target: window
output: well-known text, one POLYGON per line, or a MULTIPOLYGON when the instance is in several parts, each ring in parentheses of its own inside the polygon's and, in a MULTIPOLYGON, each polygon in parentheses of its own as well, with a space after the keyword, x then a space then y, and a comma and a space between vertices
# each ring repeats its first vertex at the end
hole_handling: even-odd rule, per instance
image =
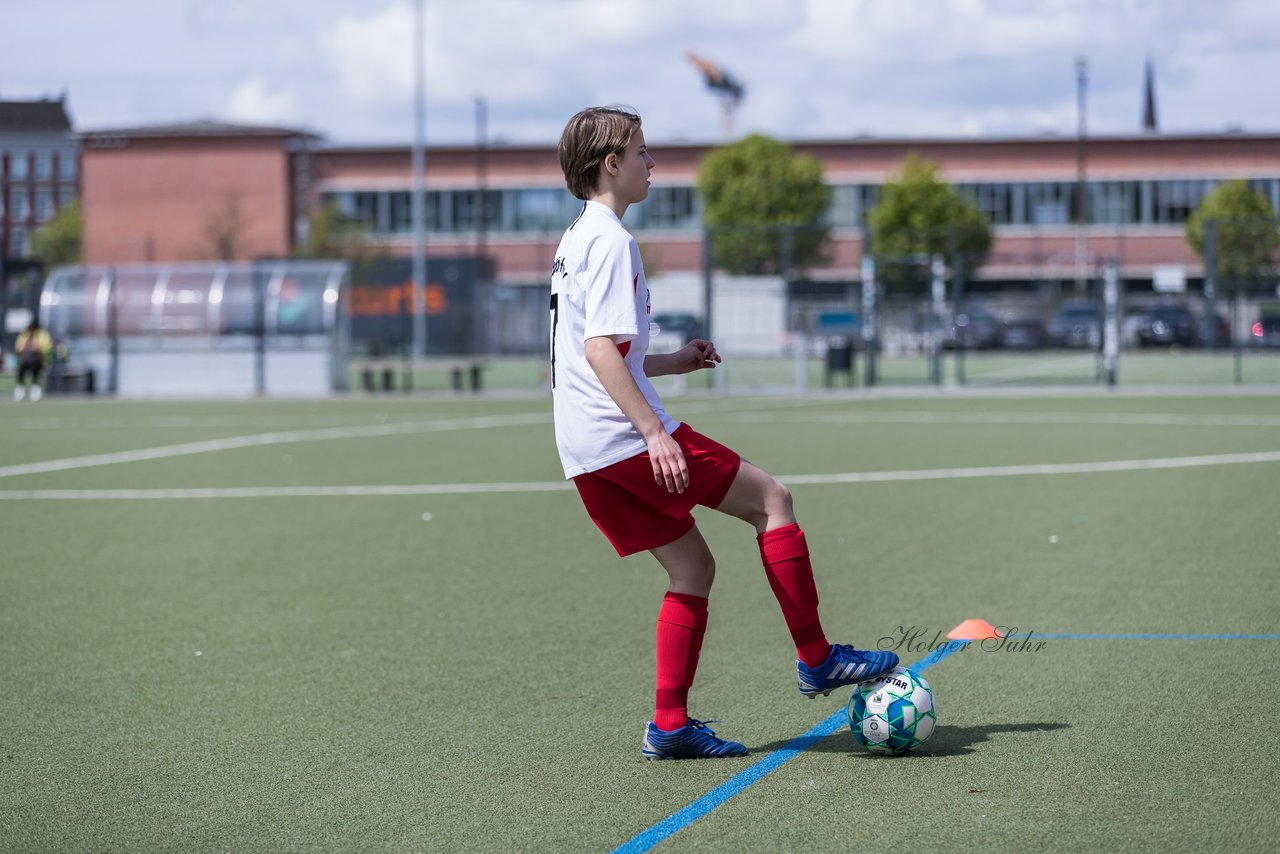
POLYGON ((1027 196, 1026 203, 1031 225, 1063 225, 1071 223, 1074 204, 1074 184, 1057 182, 1055 183, 1029 183, 1026 192, 1027 196))
POLYGON ((857 224, 865 227, 868 223, 868 215, 878 204, 881 189, 881 185, 864 184, 857 187, 860 197, 859 211, 860 213, 860 220, 857 224))
POLYGON ((393 233, 412 233, 413 227, 412 193, 408 191, 393 191, 388 194, 390 198, 389 231, 393 233))
POLYGON ((11 153, 10 158, 9 175, 12 180, 24 180, 28 178, 29 172, 29 155, 25 153, 11 153))
POLYGON ((365 191, 350 193, 350 210, 343 212, 370 230, 377 230, 378 222, 378 193, 365 191))
POLYGON ((860 206, 860 193, 858 185, 837 185, 831 187, 831 203, 826 216, 826 223, 835 227, 855 227, 859 224, 860 206))
POLYGON ((643 219, 644 227, 652 229, 690 229, 699 226, 693 187, 683 186, 679 187, 653 187, 644 205, 645 211, 643 219))
POLYGON ((547 189, 512 190, 513 224, 515 231, 554 231, 566 227, 573 218, 565 216, 566 198, 572 198, 566 190, 547 189))
POLYGON ((35 196, 35 212, 37 221, 41 223, 45 223, 53 217, 55 209, 52 191, 47 189, 41 189, 36 191, 35 196))
POLYGON ((25 189, 16 187, 11 189, 11 196, 10 201, 11 205, 10 214, 11 219, 15 221, 19 221, 27 219, 30 214, 30 209, 28 195, 25 189))
POLYGON ((1154 198, 1153 221, 1160 224, 1183 224, 1199 205, 1202 200, 1212 189, 1216 182, 1209 180, 1174 180, 1154 182, 1154 198))
POLYGON ((27 238, 27 233, 25 229, 20 227, 16 227, 10 230, 9 241, 9 252, 12 257, 19 258, 26 256, 28 251, 27 238))
MULTIPOLYGON (((482 197, 479 190, 459 190, 452 192, 452 222, 448 230, 457 231, 470 231, 479 229, 482 197)), ((502 194, 494 190, 485 190, 483 196, 483 214, 486 230, 491 230, 502 221, 502 194)))
POLYGON ((53 175, 53 153, 45 150, 34 154, 35 172, 35 179, 45 181, 52 179, 53 175))
POLYGON ((348 192, 323 192, 320 197, 321 206, 326 206, 333 203, 338 213, 344 216, 349 216, 353 215, 354 209, 354 203, 353 194, 348 192))
MULTIPOLYGON (((412 190, 386 192, 389 211, 388 231, 392 233, 413 234, 413 211, 412 190)), ((424 194, 424 230, 431 231, 439 230, 441 193, 427 190, 424 194)))
POLYGON ((1005 183, 957 185, 956 190, 971 201, 992 225, 1008 225, 1013 223, 1012 185, 1005 183))
POLYGON ((78 168, 78 158, 76 150, 72 149, 69 149, 58 152, 58 174, 61 179, 73 179, 77 176, 78 168))
POLYGON ((1130 181, 1104 181, 1089 183, 1086 188, 1086 201, 1088 208, 1087 221, 1091 223, 1106 224, 1131 224, 1141 221, 1140 196, 1137 183, 1130 181))

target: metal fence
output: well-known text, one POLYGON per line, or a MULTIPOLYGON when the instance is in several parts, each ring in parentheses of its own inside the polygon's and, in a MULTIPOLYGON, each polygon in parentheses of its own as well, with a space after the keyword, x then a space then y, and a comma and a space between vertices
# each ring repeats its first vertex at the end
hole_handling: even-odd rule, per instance
MULTIPOLYGON (((753 273, 730 273, 707 264, 700 270, 650 272, 655 349, 674 347, 696 334, 709 334, 728 361, 714 378, 691 378, 674 383, 731 391, 790 391, 832 386, 931 385, 1083 385, 1113 382, 1280 382, 1277 338, 1260 334, 1280 307, 1275 273, 1244 281, 1222 282, 1169 264, 1139 278, 1117 243, 1118 254, 1069 255, 1033 252, 988 256, 987 267, 1018 273, 1002 280, 985 277, 952 253, 887 257, 858 254, 863 240, 849 247, 832 240, 823 249, 827 257, 839 254, 857 273, 832 276, 830 265, 804 264, 795 247, 814 245, 791 229, 753 229, 734 235, 735 241, 754 240, 753 273)), ((433 319, 431 329, 449 329, 452 337, 431 336, 430 354, 536 359, 545 355, 549 331, 545 281, 514 283, 474 282, 433 319)), ((707 234, 702 256, 710 259, 717 234, 707 234)))
MULTIPOLYGON (((710 336, 727 359, 723 369, 706 376, 664 380, 668 388, 703 388, 723 392, 803 391, 825 387, 918 385, 1084 385, 1109 383, 1280 383, 1280 276, 1273 265, 1245 277, 1231 256, 1244 250, 1206 227, 1207 276, 1169 264, 1140 276, 1121 243, 1083 258, 1052 253, 990 256, 986 266, 1004 271, 1006 279, 987 278, 958 252, 892 256, 862 255, 863 236, 843 233, 823 244, 807 229, 746 229, 732 235, 706 233, 701 270, 651 272, 653 348, 672 349, 694 336, 710 336), (723 245, 754 245, 750 270, 727 272, 711 262, 717 240, 723 245)), ((328 388, 347 388, 351 362, 447 360, 466 371, 485 366, 487 387, 537 387, 549 340, 548 281, 496 282, 491 261, 475 258, 432 259, 425 293, 426 353, 413 353, 414 292, 409 261, 391 258, 351 270, 346 264, 160 265, 144 269, 66 269, 52 276, 40 301, 44 324, 72 343, 75 354, 100 366, 98 390, 128 389, 121 381, 121 354, 164 353, 167 358, 133 371, 157 370, 177 353, 324 351, 331 364, 328 388)), ((256 387, 260 394, 269 384, 258 360, 256 387)))

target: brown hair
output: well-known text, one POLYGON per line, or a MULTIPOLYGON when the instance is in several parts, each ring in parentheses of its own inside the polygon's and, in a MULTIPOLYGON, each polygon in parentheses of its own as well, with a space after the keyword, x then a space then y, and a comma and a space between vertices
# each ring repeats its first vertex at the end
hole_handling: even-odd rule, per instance
POLYGON ((640 116, 629 107, 617 106, 585 108, 571 118, 564 129, 559 144, 559 158, 568 188, 575 197, 586 201, 597 188, 601 165, 609 153, 622 154, 641 125, 640 116))

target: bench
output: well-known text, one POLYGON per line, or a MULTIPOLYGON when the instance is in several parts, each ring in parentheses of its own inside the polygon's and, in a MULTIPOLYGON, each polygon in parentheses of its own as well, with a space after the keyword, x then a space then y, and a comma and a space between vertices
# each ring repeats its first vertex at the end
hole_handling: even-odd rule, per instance
POLYGON ((55 394, 75 393, 90 394, 96 394, 96 372, 91 365, 70 363, 51 366, 46 377, 45 389, 48 393, 55 394))
POLYGON ((426 360, 373 360, 354 363, 353 367, 359 376, 361 389, 367 392, 385 391, 389 392, 396 391, 409 392, 413 390, 415 374, 420 371, 427 372, 443 370, 449 374, 452 391, 461 392, 468 386, 472 392, 480 392, 483 387, 484 363, 477 360, 446 361, 426 360))

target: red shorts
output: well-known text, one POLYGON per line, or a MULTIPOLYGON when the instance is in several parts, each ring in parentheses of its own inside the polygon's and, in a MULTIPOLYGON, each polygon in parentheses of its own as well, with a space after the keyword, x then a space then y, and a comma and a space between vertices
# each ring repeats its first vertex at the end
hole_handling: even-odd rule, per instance
POLYGON ((741 459, 736 452, 695 431, 686 424, 681 424, 672 434, 684 453, 689 472, 689 484, 683 493, 673 492, 655 482, 650 456, 647 451, 599 470, 580 475, 573 479, 589 515, 620 555, 624 556, 666 545, 680 538, 695 525, 691 511, 695 504, 715 508, 723 501, 739 470, 741 459))

